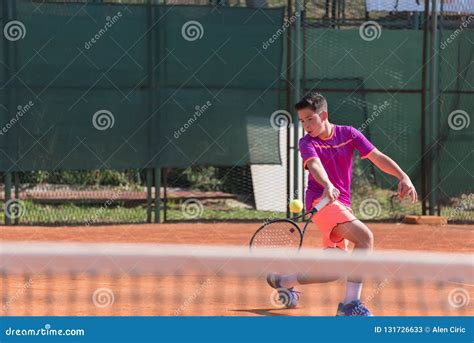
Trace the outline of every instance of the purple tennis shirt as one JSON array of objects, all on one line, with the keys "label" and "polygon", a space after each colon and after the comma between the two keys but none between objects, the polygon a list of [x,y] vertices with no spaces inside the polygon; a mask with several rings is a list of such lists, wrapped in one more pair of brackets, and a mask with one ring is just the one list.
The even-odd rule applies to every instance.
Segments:
[{"label": "purple tennis shirt", "polygon": [[[308,161],[315,158],[319,158],[328,175],[329,179],[332,183],[340,192],[338,200],[345,205],[350,207],[351,203],[350,196],[350,188],[352,176],[352,162],[354,149],[357,149],[362,159],[367,158],[370,153],[375,149],[375,146],[358,130],[350,126],[333,125],[333,131],[331,136],[325,139],[317,137],[311,137],[308,133],[299,140],[299,148],[306,170]],[[313,202],[323,194],[324,187],[317,182],[311,174],[309,174],[305,205],[308,211],[311,207]]]}]

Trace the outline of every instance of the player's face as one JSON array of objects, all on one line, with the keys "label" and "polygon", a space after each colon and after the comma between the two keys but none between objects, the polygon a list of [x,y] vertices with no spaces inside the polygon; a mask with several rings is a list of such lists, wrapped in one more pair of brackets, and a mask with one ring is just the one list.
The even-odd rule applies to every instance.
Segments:
[{"label": "player's face", "polygon": [[298,111],[298,116],[300,121],[303,128],[310,136],[315,137],[319,136],[323,130],[323,121],[320,116],[314,111],[310,108],[305,108]]}]

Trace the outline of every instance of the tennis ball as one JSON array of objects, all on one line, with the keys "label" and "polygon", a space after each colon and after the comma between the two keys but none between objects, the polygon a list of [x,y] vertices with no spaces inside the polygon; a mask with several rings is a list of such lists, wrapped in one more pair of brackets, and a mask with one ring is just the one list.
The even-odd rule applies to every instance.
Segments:
[{"label": "tennis ball", "polygon": [[289,207],[291,212],[294,213],[300,213],[303,209],[303,202],[298,199],[294,199],[290,202]]}]

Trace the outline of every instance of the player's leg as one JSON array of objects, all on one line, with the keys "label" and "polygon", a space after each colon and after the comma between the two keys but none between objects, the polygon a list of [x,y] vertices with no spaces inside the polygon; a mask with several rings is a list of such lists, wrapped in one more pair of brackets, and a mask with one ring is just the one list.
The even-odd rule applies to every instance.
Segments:
[{"label": "player's leg", "polygon": [[[323,276],[319,277],[309,276],[305,274],[299,273],[295,274],[287,275],[282,278],[283,285],[294,284],[292,285],[298,284],[302,284],[325,283],[336,281],[340,278],[339,277],[331,276]],[[342,254],[346,254],[347,252],[343,247],[339,246],[326,248],[327,251],[338,252]]]},{"label": "player's leg", "polygon": [[[273,288],[278,290],[280,302],[290,309],[297,306],[299,300],[299,296],[297,291],[295,291],[294,286],[298,285],[318,283],[325,283],[335,281],[339,278],[335,277],[321,277],[315,278],[314,276],[310,276],[300,273],[296,273],[285,275],[281,275],[272,273],[267,275],[267,283]],[[334,249],[342,252],[340,253],[345,253],[345,251],[341,249]]]},{"label": "player's leg", "polygon": [[[325,214],[329,215],[333,215],[340,220],[344,218],[352,220],[334,226],[328,230],[330,224],[320,221],[318,222],[323,231],[323,244],[327,247],[338,247],[344,250],[347,248],[347,240],[352,241],[356,250],[361,251],[371,251],[373,248],[373,234],[367,226],[353,217],[352,213],[341,213],[341,205],[333,206],[333,210]],[[371,315],[370,311],[360,302],[361,293],[363,284],[361,279],[356,278],[348,278],[344,300],[340,303],[337,311],[338,315],[362,315],[364,316]],[[294,286],[300,284],[308,284],[334,281],[336,278],[318,278],[310,277],[300,274],[293,274],[282,276],[274,276],[277,284],[283,288],[288,288],[293,291]]]},{"label": "player's leg", "polygon": [[[358,220],[337,225],[332,231],[331,235],[331,239],[335,240],[342,239],[347,239],[351,241],[355,244],[354,249],[360,251],[371,251],[373,248],[373,235],[369,228],[359,220]],[[338,315],[371,315],[370,311],[360,302],[361,293],[363,284],[361,278],[348,278],[347,283],[345,297],[343,301],[338,308]]]},{"label": "player's leg", "polygon": [[[332,231],[338,224],[357,220],[349,208],[337,201],[326,206],[314,215],[312,219],[318,230],[322,233],[323,247],[326,249],[337,250],[343,252],[347,251],[347,240],[336,237],[338,241],[332,240],[331,235]],[[300,274],[280,275],[272,275],[270,280],[267,278],[268,283],[273,287],[277,285],[282,288],[290,289],[299,284],[323,283],[330,282],[337,280],[337,277],[317,277],[309,276],[299,273]],[[316,206],[320,199],[318,199],[313,202],[312,207]]]},{"label": "player's leg", "polygon": [[[313,221],[322,234],[323,240],[323,244],[325,248],[339,248],[346,252],[348,240],[353,241],[357,249],[362,249],[371,250],[373,246],[373,236],[370,230],[353,215],[351,209],[337,201],[328,205],[321,210],[313,217]],[[271,274],[267,277],[267,281],[271,287],[285,290],[290,295],[287,299],[293,299],[294,307],[297,302],[297,298],[293,287],[299,284],[321,283],[334,281],[338,278],[330,277],[319,277],[317,278],[301,274],[279,275]],[[338,306],[348,310],[350,306],[350,312],[356,311],[364,316],[371,313],[360,302],[360,295],[362,287],[362,280],[352,279],[348,281],[344,302]],[[313,207],[318,203],[315,200]]]},{"label": "player's leg", "polygon": [[353,221],[340,224],[334,227],[331,233],[330,237],[332,241],[339,241],[343,239],[347,239],[355,244],[354,249],[365,251],[363,250],[370,251],[373,249],[373,245],[374,241],[373,234],[369,228],[363,223],[359,220],[353,220]]}]

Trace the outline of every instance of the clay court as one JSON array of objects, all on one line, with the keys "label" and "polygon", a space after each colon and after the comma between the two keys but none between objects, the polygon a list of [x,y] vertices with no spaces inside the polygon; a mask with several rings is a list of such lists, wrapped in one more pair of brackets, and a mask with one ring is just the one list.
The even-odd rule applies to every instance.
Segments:
[{"label": "clay court", "polygon": [[[300,305],[295,309],[279,309],[273,305],[271,299],[272,289],[266,285],[264,278],[243,279],[234,277],[198,276],[170,277],[142,276],[135,278],[128,276],[94,276],[92,280],[81,275],[55,276],[31,275],[26,279],[22,277],[11,277],[0,286],[4,289],[8,288],[8,315],[210,315],[227,316],[240,315],[277,316],[335,315],[338,300],[344,295],[344,285],[341,281],[328,284],[298,286],[301,292]],[[261,223],[183,223],[179,224],[158,224],[85,227],[1,227],[1,241],[86,242],[131,243],[159,243],[205,245],[229,245],[246,246],[252,234]],[[400,283],[388,280],[370,280],[364,288],[363,297],[376,315],[474,315],[474,307],[471,301],[458,308],[449,305],[447,300],[451,291],[460,287],[468,292],[469,300],[474,298],[474,286],[470,285],[428,283],[421,286],[412,282]],[[375,232],[375,250],[413,250],[470,254],[474,249],[473,225],[455,225],[437,226],[377,223],[368,225]],[[91,300],[92,295],[99,287],[113,290],[113,303],[103,307],[94,306]],[[319,247],[320,235],[312,226],[305,237],[304,247]]]}]

